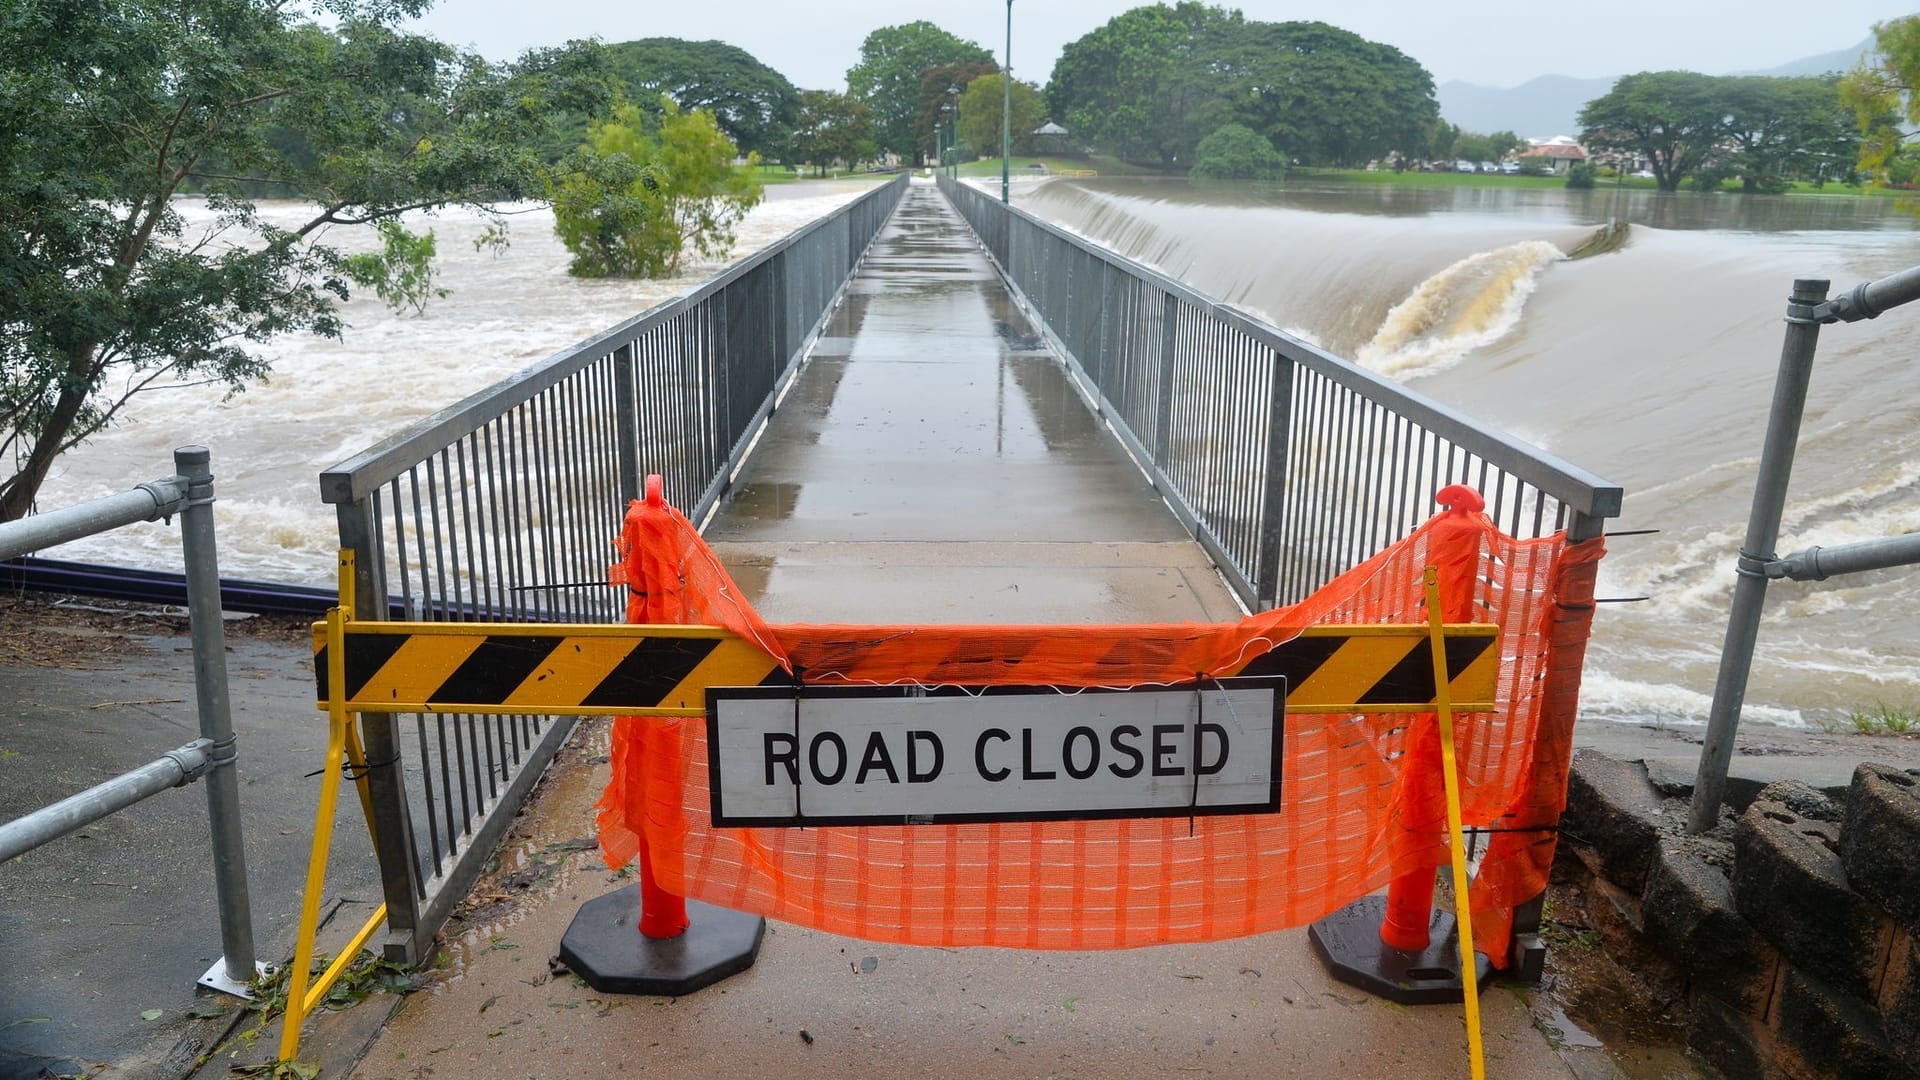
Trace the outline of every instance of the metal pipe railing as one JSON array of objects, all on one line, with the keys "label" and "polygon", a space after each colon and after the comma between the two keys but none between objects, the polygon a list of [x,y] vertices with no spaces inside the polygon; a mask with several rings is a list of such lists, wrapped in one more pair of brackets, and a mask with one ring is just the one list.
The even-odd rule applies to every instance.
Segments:
[{"label": "metal pipe railing", "polygon": [[1796,279],[1786,307],[1786,329],[1746,533],[1736,563],[1736,582],[1688,818],[1688,830],[1697,834],[1711,830],[1718,822],[1769,581],[1776,579],[1819,580],[1831,575],[1920,562],[1920,535],[1803,550],[1783,559],[1775,554],[1821,325],[1875,318],[1891,308],[1920,298],[1920,267],[1862,284],[1829,301],[1827,279]]},{"label": "metal pipe railing", "polygon": [[182,477],[175,476],[140,484],[129,491],[80,504],[0,523],[0,559],[8,559],[108,531],[125,525],[171,517],[187,499],[186,484]]},{"label": "metal pipe railing", "polygon": [[175,475],[144,483],[125,493],[0,524],[0,557],[10,557],[138,522],[179,515],[191,631],[200,739],[154,762],[0,828],[0,862],[112,812],[206,774],[216,894],[223,948],[222,960],[200,978],[200,983],[241,995],[257,973],[238,791],[236,738],[232,729],[213,512],[214,489],[208,448],[192,444],[174,450]]},{"label": "metal pipe railing", "polygon": [[45,844],[71,834],[111,814],[127,808],[167,789],[183,786],[200,778],[211,765],[211,741],[200,738],[151,762],[46,807],[0,825],[0,864]]}]

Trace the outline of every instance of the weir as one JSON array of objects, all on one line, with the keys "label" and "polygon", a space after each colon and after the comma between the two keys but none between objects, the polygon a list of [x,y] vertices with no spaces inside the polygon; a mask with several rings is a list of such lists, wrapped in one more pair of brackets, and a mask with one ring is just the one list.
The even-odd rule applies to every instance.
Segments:
[{"label": "weir", "polygon": [[[1022,623],[1217,622],[1299,601],[1420,525],[1441,488],[1463,484],[1483,494],[1491,521],[1512,536],[1594,540],[1621,503],[1619,487],[1299,341],[1232,308],[944,178],[939,190],[901,178],[732,269],[694,294],[644,314],[407,430],[322,474],[323,495],[338,509],[342,548],[359,552],[352,585],[361,619],[618,622],[627,598],[603,586],[619,513],[647,474],[664,474],[667,499],[687,512],[766,616],[813,622]],[[388,958],[416,963],[573,723],[572,717],[435,714],[361,717],[389,924],[382,945]],[[1561,598],[1578,628],[1545,672],[1570,730],[1591,581]],[[1537,904],[1514,913],[1515,963],[1538,971]],[[1532,768],[1564,777],[1564,741],[1539,752]]]}]

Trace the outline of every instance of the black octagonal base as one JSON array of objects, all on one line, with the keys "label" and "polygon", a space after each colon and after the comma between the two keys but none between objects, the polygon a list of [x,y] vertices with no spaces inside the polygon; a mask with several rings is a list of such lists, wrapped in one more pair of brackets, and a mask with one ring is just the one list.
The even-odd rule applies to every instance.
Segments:
[{"label": "black octagonal base", "polygon": [[[1385,897],[1369,895],[1309,926],[1309,937],[1315,951],[1335,979],[1403,1005],[1461,1003],[1465,998],[1453,914],[1435,910],[1430,919],[1430,947],[1417,953],[1395,949],[1383,943],[1379,935],[1386,904]],[[1473,955],[1479,985],[1484,987],[1491,977],[1492,967],[1486,956]]]},{"label": "black octagonal base", "polygon": [[765,927],[764,918],[688,899],[689,930],[672,939],[649,939],[636,928],[641,909],[640,887],[636,884],[584,903],[563,937],[560,959],[594,989],[606,993],[676,996],[686,995],[748,968],[754,963]]}]

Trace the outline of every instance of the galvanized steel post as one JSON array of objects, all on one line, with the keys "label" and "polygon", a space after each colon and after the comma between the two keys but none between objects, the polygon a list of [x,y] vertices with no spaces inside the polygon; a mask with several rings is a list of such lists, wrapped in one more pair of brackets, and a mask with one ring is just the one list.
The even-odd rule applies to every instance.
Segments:
[{"label": "galvanized steel post", "polygon": [[1825,279],[1798,279],[1785,311],[1787,326],[1746,534],[1738,558],[1734,591],[1715,689],[1689,813],[1688,831],[1697,834],[1710,830],[1718,819],[1768,583],[1764,565],[1777,558],[1774,552],[1800,429],[1820,325],[1816,308],[1826,300],[1830,282]]},{"label": "galvanized steel post", "polygon": [[200,734],[208,743],[209,770],[206,780],[225,976],[230,983],[244,985],[256,976],[247,875],[238,794],[236,741],[231,721],[223,623],[213,515],[214,489],[209,449],[194,444],[174,450],[174,466],[187,483],[187,497],[180,514]]}]

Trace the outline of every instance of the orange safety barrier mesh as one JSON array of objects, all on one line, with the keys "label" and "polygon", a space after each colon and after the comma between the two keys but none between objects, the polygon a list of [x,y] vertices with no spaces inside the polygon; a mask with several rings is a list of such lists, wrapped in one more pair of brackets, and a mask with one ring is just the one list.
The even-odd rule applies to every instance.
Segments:
[{"label": "orange safety barrier mesh", "polygon": [[[600,840],[609,867],[620,868],[646,848],[658,884],[673,893],[853,937],[909,944],[1086,950],[1223,939],[1304,925],[1403,876],[1447,861],[1436,726],[1432,715],[1290,713],[1283,738],[1282,807],[1277,813],[1234,816],[874,827],[714,828],[710,818],[706,732],[701,720],[621,717],[614,723],[611,781],[599,806]],[[1494,623],[1501,627],[1496,709],[1455,718],[1465,817],[1469,825],[1498,828],[1471,892],[1477,945],[1504,967],[1514,908],[1542,892],[1564,798],[1572,723],[1601,542],[1509,538],[1478,512],[1479,498],[1469,490],[1446,512],[1298,604],[1227,624],[1052,626],[771,626],[762,620],[688,521],[657,497],[632,504],[613,580],[629,585],[631,620],[721,625],[760,645],[804,685],[901,684],[1148,686],[1234,674],[1254,655],[1314,624],[1424,623],[1423,569],[1438,565],[1447,621]]]}]

